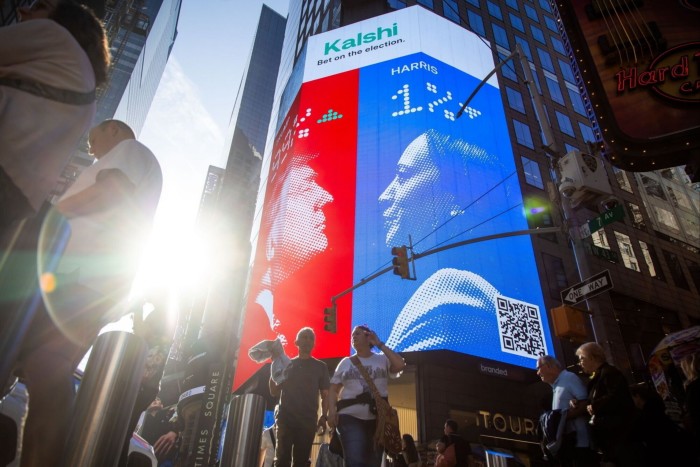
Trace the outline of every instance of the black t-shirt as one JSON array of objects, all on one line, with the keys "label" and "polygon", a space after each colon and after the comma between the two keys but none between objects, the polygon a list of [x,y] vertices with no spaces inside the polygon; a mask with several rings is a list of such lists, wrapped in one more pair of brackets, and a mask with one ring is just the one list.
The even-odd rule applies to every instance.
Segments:
[{"label": "black t-shirt", "polygon": [[323,362],[314,358],[303,359],[296,357],[291,362],[286,371],[287,379],[282,385],[278,417],[278,423],[316,423],[317,419],[319,391],[329,389],[330,383],[327,365]]}]

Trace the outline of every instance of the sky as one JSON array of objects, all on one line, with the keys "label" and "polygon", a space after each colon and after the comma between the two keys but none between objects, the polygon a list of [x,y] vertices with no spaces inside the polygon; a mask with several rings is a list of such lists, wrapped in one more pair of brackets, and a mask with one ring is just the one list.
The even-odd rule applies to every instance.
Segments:
[{"label": "sky", "polygon": [[253,42],[262,4],[266,4],[285,17],[289,0],[183,0],[176,41],[139,139],[152,150],[160,162],[164,178],[163,189],[155,221],[151,243],[147,248],[142,268],[137,280],[137,289],[167,286],[178,286],[189,281],[205,265],[197,262],[198,253],[193,236],[193,227],[209,164],[225,168],[228,148],[223,148],[234,103]]}]

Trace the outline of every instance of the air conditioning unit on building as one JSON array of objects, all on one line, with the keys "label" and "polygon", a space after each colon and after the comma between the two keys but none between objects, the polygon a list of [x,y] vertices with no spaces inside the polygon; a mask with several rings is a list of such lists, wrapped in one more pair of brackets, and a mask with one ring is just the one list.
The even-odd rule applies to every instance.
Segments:
[{"label": "air conditioning unit on building", "polygon": [[561,179],[559,190],[560,194],[569,199],[572,207],[576,208],[583,203],[595,203],[612,195],[612,190],[602,161],[594,156],[574,150],[563,156],[558,162]]}]

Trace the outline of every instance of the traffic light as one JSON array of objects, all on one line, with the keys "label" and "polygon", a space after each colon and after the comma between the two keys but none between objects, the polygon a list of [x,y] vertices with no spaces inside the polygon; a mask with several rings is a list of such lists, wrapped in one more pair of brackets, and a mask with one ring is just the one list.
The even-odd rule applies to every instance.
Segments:
[{"label": "traffic light", "polygon": [[393,269],[393,273],[397,275],[401,276],[402,279],[408,279],[410,276],[408,260],[407,248],[405,245],[400,247],[392,247],[391,253],[395,257],[392,259]]},{"label": "traffic light", "polygon": [[337,318],[336,313],[337,310],[335,305],[324,309],[324,330],[331,333],[336,333],[337,330],[336,319]]}]

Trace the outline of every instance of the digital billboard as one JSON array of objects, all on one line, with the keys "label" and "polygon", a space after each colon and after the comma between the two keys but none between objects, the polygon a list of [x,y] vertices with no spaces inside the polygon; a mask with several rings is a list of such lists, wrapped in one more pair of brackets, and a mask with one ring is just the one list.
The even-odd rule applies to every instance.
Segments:
[{"label": "digital billboard", "polygon": [[[495,78],[480,90],[460,120],[455,118],[463,100],[494,67],[491,51],[478,37],[421,7],[411,7],[309,38],[303,85],[281,127],[273,147],[242,333],[242,353],[261,340],[281,336],[287,343],[287,354],[295,355],[294,337],[301,327],[310,326],[316,330],[316,358],[348,356],[351,326],[367,323],[395,351],[446,349],[531,368],[538,356],[553,349],[531,242],[528,236],[495,239],[444,251],[416,261],[416,281],[404,280],[388,272],[337,299],[337,334],[324,331],[324,307],[330,306],[330,299],[390,264],[392,246],[409,245],[409,234],[418,253],[449,243],[528,228],[501,96]],[[259,367],[244,356],[239,361],[233,385],[235,389]]]}]

